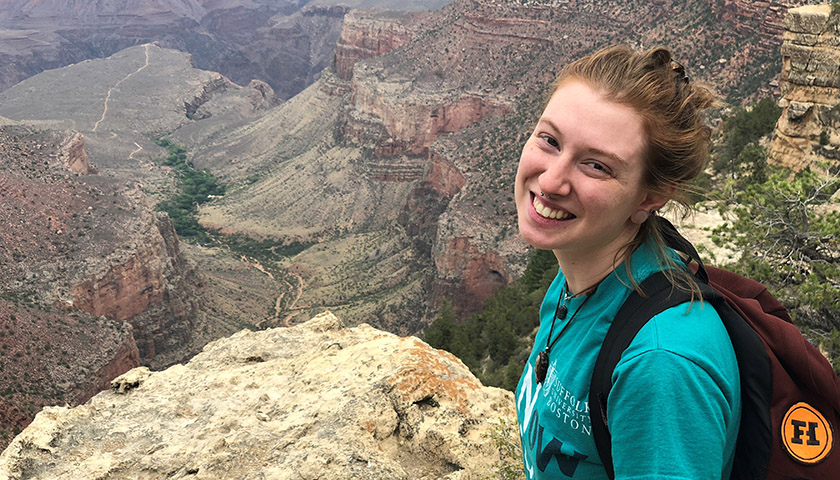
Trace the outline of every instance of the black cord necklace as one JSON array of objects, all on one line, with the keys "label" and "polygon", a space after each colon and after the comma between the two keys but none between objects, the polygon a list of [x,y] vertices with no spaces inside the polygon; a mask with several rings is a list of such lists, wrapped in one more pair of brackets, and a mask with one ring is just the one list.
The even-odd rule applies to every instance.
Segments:
[{"label": "black cord necklace", "polygon": [[[535,369],[536,379],[538,384],[542,383],[545,379],[548,370],[550,350],[556,343],[562,335],[567,326],[571,324],[575,316],[582,310],[586,303],[594,294],[598,284],[574,295],[567,295],[567,283],[558,299],[557,305],[548,336],[546,340],[546,346],[544,350],[539,352],[535,364]],[[570,319],[563,326],[553,341],[551,339],[556,320],[559,318],[561,321],[565,320],[568,310],[566,302],[581,295],[586,295],[579,308],[575,310]]]}]

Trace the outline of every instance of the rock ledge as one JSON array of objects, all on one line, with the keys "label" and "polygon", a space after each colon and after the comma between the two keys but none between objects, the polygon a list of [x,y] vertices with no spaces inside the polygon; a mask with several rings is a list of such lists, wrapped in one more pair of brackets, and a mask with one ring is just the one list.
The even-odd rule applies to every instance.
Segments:
[{"label": "rock ledge", "polygon": [[0,479],[294,479],[302,478],[407,479],[476,479],[491,472],[500,457],[488,435],[503,420],[514,426],[512,393],[482,385],[455,356],[436,350],[414,337],[401,338],[365,325],[347,329],[328,311],[299,326],[255,332],[245,331],[212,343],[189,362],[157,373],[139,367],[114,380],[111,391],[102,392],[78,408],[46,407],[0,456]]}]

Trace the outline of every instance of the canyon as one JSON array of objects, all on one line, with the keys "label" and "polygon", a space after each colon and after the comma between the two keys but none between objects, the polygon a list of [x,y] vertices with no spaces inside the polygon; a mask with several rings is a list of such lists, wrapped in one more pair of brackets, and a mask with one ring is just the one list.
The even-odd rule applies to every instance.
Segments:
[{"label": "canyon", "polygon": [[[236,127],[208,141],[199,142],[177,131],[171,137],[193,153],[192,161],[238,187],[223,198],[201,208],[200,223],[227,233],[247,233],[288,242],[301,241],[319,245],[283,262],[283,267],[298,272],[306,287],[295,315],[306,318],[327,307],[349,321],[377,317],[379,327],[402,334],[416,333],[427,322],[441,298],[451,299],[462,316],[477,310],[495,289],[521,274],[527,250],[515,234],[515,214],[509,199],[518,152],[539,107],[540,96],[563,62],[597,46],[620,40],[645,44],[667,43],[680,52],[680,61],[691,66],[692,75],[715,84],[724,96],[741,97],[741,86],[762,80],[761,89],[769,95],[779,61],[765,62],[765,55],[745,56],[745,51],[759,51],[760,37],[731,35],[728,23],[710,21],[723,13],[708,2],[658,2],[632,9],[621,3],[585,3],[456,1],[436,12],[403,14],[358,11],[347,14],[331,66],[307,89],[250,124]],[[735,4],[726,13],[739,18],[748,14]],[[333,251],[337,258],[325,258],[324,251]]]},{"label": "canyon", "polygon": [[[87,160],[83,140],[77,132],[44,131],[13,123],[0,128],[0,155],[4,167],[0,177],[0,191],[3,197],[0,213],[4,226],[0,250],[4,274],[0,282],[2,294],[0,353],[5,358],[0,376],[4,418],[0,435],[5,442],[29,421],[41,406],[63,401],[74,404],[85,401],[106,386],[111,378],[141,364],[140,347],[160,343],[162,352],[175,353],[171,343],[188,335],[188,313],[172,310],[179,302],[189,306],[192,279],[173,269],[159,267],[179,261],[176,238],[168,218],[157,216],[145,209],[132,189],[96,174]],[[87,285],[103,283],[119,290],[121,296],[93,296]],[[151,279],[168,291],[167,298],[154,295],[146,288]],[[164,245],[168,248],[149,250],[143,258],[137,258],[135,247],[142,251],[145,245]],[[124,304],[143,305],[145,320],[141,321],[141,309],[122,310]],[[148,269],[160,268],[153,280]],[[119,278],[108,275],[116,270],[124,275]]]},{"label": "canyon", "polygon": [[[0,91],[44,70],[57,68],[88,59],[107,57],[125,48],[157,41],[163,46],[191,53],[198,67],[222,73],[233,82],[244,85],[254,79],[266,82],[284,99],[293,96],[317,78],[319,73],[330,62],[343,17],[354,3],[323,0],[315,2],[230,0],[225,2],[161,0],[152,3],[134,0],[87,2],[11,0],[4,2],[0,14]],[[400,11],[442,7],[442,0],[418,0],[409,2],[367,2],[368,9],[383,5]]]},{"label": "canyon", "polygon": [[[28,364],[2,378],[11,399],[14,434],[45,404],[84,402],[110,378],[140,364],[159,370],[189,358],[208,342],[246,328],[291,327],[329,308],[350,327],[364,323],[404,336],[420,333],[434,316],[440,300],[451,300],[462,317],[476,311],[496,289],[522,274],[528,251],[517,235],[511,194],[516,161],[549,83],[567,60],[617,40],[637,45],[671,44],[693,77],[714,84],[726,99],[770,93],[781,62],[767,39],[779,40],[773,22],[748,29],[755,8],[744,2],[661,1],[639,6],[620,2],[519,2],[458,0],[434,12],[359,11],[315,1],[303,9],[276,14],[257,1],[249,5],[189,2],[147,13],[128,0],[120,4],[127,17],[100,17],[89,27],[54,26],[91,13],[61,14],[63,2],[43,2],[0,18],[26,30],[3,30],[0,52],[17,65],[36,64],[48,69],[23,81],[7,80],[0,97],[8,157],[21,164],[0,186],[9,230],[0,250],[0,259],[10,272],[1,287],[8,308],[38,328],[14,330],[21,343],[10,354],[35,356],[20,345],[37,345],[54,353],[66,335],[66,353],[44,363],[41,372],[66,362],[73,379],[53,383],[36,376],[36,384],[56,385],[38,399],[24,373]],[[178,174],[162,163],[168,152],[155,142],[162,137],[185,148],[190,165],[215,174],[227,192],[200,207],[198,221],[221,237],[259,244],[258,253],[243,253],[220,243],[179,240],[168,217],[153,207],[178,192]],[[92,60],[77,52],[84,37],[101,43]],[[240,43],[218,46],[222,30],[239,36]],[[277,72],[299,65],[307,73],[285,78]],[[33,74],[37,67],[23,73],[0,71],[5,80]],[[60,332],[70,325],[83,324],[77,338]],[[301,51],[277,40],[282,32],[301,46]],[[257,16],[271,19],[265,27],[249,27]],[[85,365],[69,362],[73,355],[85,357]],[[102,340],[84,340],[101,328]],[[188,50],[193,41],[208,52]],[[75,47],[62,44],[77,35]],[[311,29],[324,35],[315,43]],[[790,52],[792,66],[801,56]],[[95,347],[97,353],[74,353]]]}]

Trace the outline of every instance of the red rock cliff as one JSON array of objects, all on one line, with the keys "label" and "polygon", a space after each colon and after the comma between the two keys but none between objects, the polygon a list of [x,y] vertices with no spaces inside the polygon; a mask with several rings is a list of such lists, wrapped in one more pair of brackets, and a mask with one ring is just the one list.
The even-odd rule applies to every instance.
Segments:
[{"label": "red rock cliff", "polygon": [[72,172],[82,174],[87,174],[91,173],[88,156],[85,150],[85,146],[84,135],[77,133],[68,139],[61,149],[64,155],[66,167]]},{"label": "red rock cliff", "polygon": [[492,97],[475,92],[436,92],[415,90],[409,82],[389,85],[361,78],[353,77],[353,110],[348,121],[346,133],[359,142],[369,141],[377,126],[384,129],[384,135],[380,133],[376,147],[377,156],[384,157],[405,154],[421,155],[442,134],[457,132],[491,115],[507,112],[507,106]]},{"label": "red rock cliff", "polygon": [[141,357],[147,361],[161,352],[176,348],[190,336],[190,320],[194,307],[189,298],[194,272],[185,264],[178,247],[178,240],[168,216],[158,213],[148,224],[144,234],[137,241],[136,248],[128,253],[123,261],[110,264],[99,274],[78,283],[72,287],[73,306],[82,311],[116,320],[127,320],[135,327],[135,336]]},{"label": "red rock cliff", "polygon": [[442,88],[436,84],[434,75],[427,81],[418,83],[416,79],[392,77],[385,82],[382,77],[385,64],[361,61],[380,57],[411,41],[418,26],[410,15],[396,15],[377,12],[354,12],[347,15],[336,51],[333,68],[339,78],[351,82],[352,97],[351,106],[343,132],[355,142],[363,144],[374,142],[376,157],[386,157],[402,155],[425,155],[428,147],[442,134],[457,132],[491,115],[507,111],[507,104],[480,90],[466,90],[460,86],[456,88]]},{"label": "red rock cliff", "polygon": [[435,299],[443,298],[456,299],[454,304],[460,312],[472,312],[480,310],[484,302],[499,288],[513,280],[507,270],[507,261],[495,251],[484,251],[467,237],[454,237],[447,241],[444,249],[436,254],[434,259],[438,277],[433,294]]},{"label": "red rock cliff", "polygon": [[342,80],[350,80],[353,75],[353,69],[358,61],[379,56],[397,48],[409,41],[413,37],[413,33],[405,25],[397,20],[396,14],[377,13],[362,11],[352,11],[344,17],[344,25],[336,47],[333,62],[333,69]]}]

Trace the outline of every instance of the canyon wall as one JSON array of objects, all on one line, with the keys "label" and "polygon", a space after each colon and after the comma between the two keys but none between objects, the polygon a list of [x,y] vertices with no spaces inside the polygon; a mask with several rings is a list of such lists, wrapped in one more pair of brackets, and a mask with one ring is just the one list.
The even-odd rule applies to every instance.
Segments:
[{"label": "canyon wall", "polygon": [[[337,50],[335,66],[339,76],[349,71],[351,98],[342,132],[347,140],[372,148],[367,167],[373,179],[384,181],[413,182],[413,187],[404,201],[397,223],[403,227],[418,258],[417,267],[426,271],[427,295],[433,306],[441,298],[451,298],[459,311],[466,313],[480,309],[483,302],[499,287],[512,279],[506,262],[494,249],[486,250],[465,236],[450,239],[443,248],[436,248],[439,217],[450,208],[450,203],[466,185],[465,175],[447,154],[435,149],[434,145],[440,138],[458,133],[488,119],[501,116],[509,112],[511,105],[488,89],[480,89],[473,85],[448,86],[441,83],[445,67],[436,67],[428,77],[420,80],[402,75],[389,63],[400,51],[382,58],[381,32],[405,32],[418,27],[405,17],[395,20],[397,27],[388,27],[380,16],[372,23],[363,13],[346,17],[344,31],[353,33],[344,37]],[[528,36],[524,33],[511,38],[505,32],[523,23],[503,18],[473,16],[463,22],[472,29],[478,29],[486,40],[500,42],[521,41]],[[351,66],[349,56],[340,57],[343,51],[368,52],[367,62],[360,54]],[[393,36],[389,33],[384,35],[386,45],[393,46]]]},{"label": "canyon wall", "polygon": [[780,44],[783,31],[783,22],[787,9],[795,3],[800,3],[787,0],[761,0],[757,1],[749,0],[724,0],[720,3],[720,19],[731,22],[735,30],[740,34],[752,34],[760,36],[762,40],[759,45],[766,50],[775,50]]},{"label": "canyon wall", "polygon": [[781,50],[783,67],[780,85],[782,93],[781,105],[784,109],[776,126],[769,152],[771,161],[798,170],[827,161],[832,165],[837,165],[840,160],[840,47],[840,13],[833,14],[829,5],[800,7],[790,10],[785,20],[784,43]]},{"label": "canyon wall", "polygon": [[[113,258],[100,266],[101,270],[71,287],[72,307],[91,314],[120,321],[127,320],[134,326],[134,334],[141,357],[146,361],[160,366],[161,358],[155,359],[161,353],[172,354],[189,342],[192,317],[195,313],[195,304],[190,295],[200,287],[200,283],[191,267],[187,265],[179,251],[178,239],[168,215],[161,213],[145,216],[144,220],[148,222],[134,239],[135,245],[120,258]],[[183,357],[191,352],[178,352],[177,356]]]},{"label": "canyon wall", "polygon": [[[102,392],[81,407],[46,407],[0,456],[0,477],[18,480],[38,478],[65,479],[91,478],[124,479],[161,479],[186,476],[197,478],[251,478],[298,479],[304,471],[307,478],[390,478],[400,480],[423,478],[462,480],[495,475],[502,462],[519,465],[513,393],[483,385],[452,354],[434,349],[414,337],[398,337],[363,324],[349,329],[328,312],[302,324],[257,332],[244,331],[212,343],[187,363],[154,374],[141,367],[114,380],[111,391]],[[507,439],[515,453],[503,456],[495,441]]]},{"label": "canyon wall", "polygon": [[354,66],[361,60],[382,55],[403,45],[413,37],[415,32],[410,29],[410,25],[398,20],[401,16],[394,12],[375,12],[358,10],[349,12],[344,18],[344,24],[336,44],[335,51],[331,67],[340,79],[348,81],[352,79]]},{"label": "canyon wall", "polygon": [[195,352],[189,343],[195,309],[195,295],[201,284],[181,255],[173,226],[167,215],[151,211],[142,192],[134,185],[124,183],[111,176],[97,175],[89,163],[83,135],[72,131],[54,131],[19,124],[0,127],[0,159],[5,167],[0,174],[0,217],[5,227],[0,234],[0,263],[5,274],[0,279],[0,356],[9,355],[14,361],[1,363],[0,392],[5,396],[3,416],[15,418],[0,431],[0,444],[21,428],[35,414],[34,408],[49,404],[83,402],[101,390],[115,376],[143,363],[155,366],[169,365]]}]

